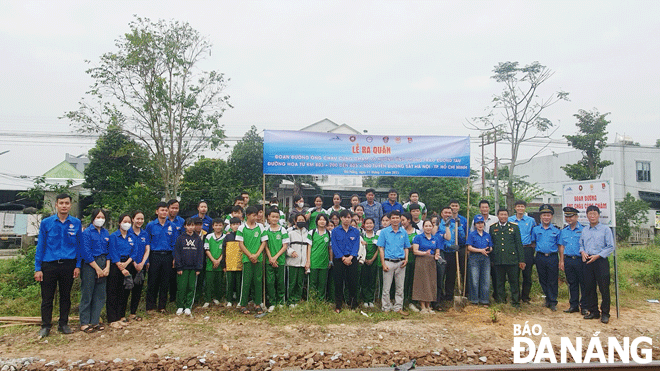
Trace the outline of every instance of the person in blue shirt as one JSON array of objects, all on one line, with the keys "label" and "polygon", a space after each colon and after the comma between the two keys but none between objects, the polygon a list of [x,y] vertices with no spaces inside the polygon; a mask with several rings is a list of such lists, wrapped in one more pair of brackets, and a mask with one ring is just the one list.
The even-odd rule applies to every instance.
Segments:
[{"label": "person in blue shirt", "polygon": [[110,235],[108,259],[112,262],[108,278],[107,287],[106,314],[109,325],[115,329],[123,328],[127,322],[125,317],[130,289],[125,289],[125,277],[132,276],[128,266],[132,266],[135,246],[135,240],[129,235],[129,231],[132,227],[132,220],[129,214],[125,213],[119,216],[119,229]]},{"label": "person in blue shirt", "polygon": [[331,236],[331,244],[333,255],[333,272],[335,287],[335,312],[340,313],[344,300],[343,290],[341,289],[345,284],[348,289],[349,295],[347,303],[351,309],[357,308],[358,267],[358,262],[357,257],[360,245],[360,231],[356,228],[351,226],[351,212],[348,210],[342,210],[339,214],[341,224],[333,229]]},{"label": "person in blue shirt", "polygon": [[388,191],[388,200],[382,204],[383,215],[389,214],[393,210],[397,210],[402,213],[404,212],[402,204],[397,201],[398,193],[396,189],[393,188]]},{"label": "person in blue shirt", "polygon": [[489,305],[490,289],[490,259],[489,255],[493,248],[493,242],[489,233],[484,230],[485,222],[483,215],[479,214],[474,217],[473,222],[475,229],[468,236],[466,243],[469,252],[468,259],[469,281],[470,289],[468,292],[470,302],[473,304]]},{"label": "person in blue shirt", "polygon": [[202,229],[204,232],[199,236],[202,238],[211,231],[212,223],[212,218],[207,215],[208,211],[208,205],[206,201],[203,200],[198,203],[197,211],[198,209],[198,214],[194,215],[193,218],[197,217],[201,219],[202,223]]},{"label": "person in blue shirt", "polygon": [[534,257],[535,249],[531,240],[531,232],[536,223],[535,219],[526,214],[526,209],[527,203],[523,200],[517,200],[514,205],[515,215],[510,216],[508,220],[510,222],[517,225],[521,235],[521,239],[525,256],[525,268],[522,272],[522,281],[521,300],[525,303],[529,303],[531,299],[530,295],[532,284],[532,270],[534,263]]},{"label": "person in blue shirt", "polygon": [[563,266],[561,263],[559,268],[564,271],[569,289],[569,308],[563,311],[567,313],[582,312],[582,315],[587,315],[587,296],[585,290],[584,270],[586,263],[582,261],[580,253],[579,240],[582,234],[583,227],[578,221],[578,210],[572,207],[563,207],[565,220],[567,224],[561,231],[559,242],[560,247],[560,251],[563,251]]},{"label": "person in blue shirt", "polygon": [[[168,213],[168,220],[172,225],[175,231],[173,236],[174,240],[181,234],[185,232],[184,227],[184,219],[178,215],[180,210],[180,202],[176,199],[171,199],[167,201]],[[177,286],[177,276],[176,272],[173,267],[170,274],[169,289],[169,298],[170,302],[174,302],[176,298]]]},{"label": "person in blue shirt", "polygon": [[[594,205],[590,205],[587,209],[587,218],[589,222],[589,226],[584,228],[579,241],[582,260],[586,263],[585,270],[585,291],[588,296],[587,303],[589,314],[584,316],[585,319],[596,319],[600,317],[602,323],[608,323],[610,316],[610,293],[609,289],[610,281],[610,273],[608,257],[614,252],[613,236],[611,230],[606,226],[599,222],[600,214],[600,209]],[[598,309],[598,296],[596,290],[597,286],[599,290],[602,298],[600,313]]]},{"label": "person in blue shirt", "polygon": [[453,300],[453,288],[450,293],[446,294],[445,288],[447,265],[448,267],[447,259],[451,259],[454,265],[453,272],[456,273],[455,262],[455,257],[453,253],[449,248],[452,244],[452,236],[451,229],[446,226],[451,221],[452,212],[450,207],[446,206],[440,211],[440,215],[437,220],[437,225],[434,226],[435,235],[441,243],[440,247],[442,259],[437,265],[437,299],[434,305],[434,309],[441,310],[442,303],[448,300]]},{"label": "person in blue shirt", "polygon": [[81,331],[88,332],[106,329],[100,322],[100,314],[106,300],[106,281],[109,274],[111,262],[107,257],[109,250],[109,233],[104,227],[106,220],[106,214],[104,210],[100,209],[94,209],[91,214],[92,224],[82,232],[82,245],[79,258],[81,266],[81,297],[80,301],[79,312]]},{"label": "person in blue shirt", "polygon": [[[397,209],[389,213],[390,222],[390,226],[381,230],[379,234],[377,245],[379,248],[383,272],[382,309],[385,312],[392,310],[401,315],[406,316],[409,314],[403,310],[405,276],[408,259],[408,249],[411,247],[407,232],[400,227],[401,218],[401,214]],[[395,302],[393,306],[390,299],[390,290],[393,280],[395,284]]]},{"label": "person in blue shirt", "polygon": [[458,260],[459,266],[463,265],[465,250],[461,255],[461,236],[465,236],[467,223],[464,224],[459,218],[454,218],[451,207],[447,206],[441,211],[442,221],[439,223],[438,232],[444,234],[447,228],[450,233],[450,240],[445,240],[445,245],[443,249],[443,258],[447,262],[445,270],[445,282],[444,291],[445,295],[444,299],[448,301],[453,301],[454,292],[457,276],[457,260],[456,252],[459,251]]},{"label": "person in blue shirt", "polygon": [[379,222],[383,215],[383,208],[380,203],[375,201],[375,189],[370,188],[365,191],[366,201],[361,202],[360,205],[362,205],[364,209],[364,218],[373,218],[375,222],[375,226],[374,230],[379,230],[380,226]]},{"label": "person in blue shirt", "polygon": [[156,205],[157,219],[149,222],[145,230],[148,237],[150,252],[148,274],[148,283],[146,299],[146,311],[157,309],[164,314],[166,308],[168,291],[170,279],[173,269],[173,257],[172,253],[175,241],[177,237],[175,228],[167,218],[168,212],[168,208],[166,202],[161,202]]},{"label": "person in blue shirt", "polygon": [[412,250],[416,257],[416,261],[414,275],[414,280],[412,290],[412,300],[419,301],[421,308],[421,313],[429,314],[434,312],[431,310],[430,303],[436,301],[437,289],[437,267],[436,262],[441,259],[440,254],[440,248],[444,243],[437,238],[433,233],[433,224],[429,218],[422,223],[423,232],[415,236],[412,243]]},{"label": "person in blue shirt", "polygon": [[128,233],[134,242],[134,246],[132,260],[132,264],[128,267],[133,277],[134,285],[131,290],[130,313],[129,320],[142,321],[141,317],[137,315],[137,311],[141,297],[144,285],[144,275],[148,269],[149,247],[148,248],[149,241],[147,233],[143,228],[145,217],[144,212],[137,210],[132,213],[133,224]]},{"label": "person in blue shirt", "polygon": [[545,307],[549,308],[553,311],[556,311],[558,291],[558,280],[559,266],[563,264],[563,252],[559,250],[559,240],[560,230],[551,223],[554,212],[554,208],[548,204],[542,204],[539,209],[541,224],[532,228],[532,235],[531,239],[535,246],[536,253],[534,262],[537,267],[537,271],[540,285],[545,295]]},{"label": "person in blue shirt", "polygon": [[42,322],[39,336],[44,337],[49,335],[52,323],[53,302],[56,288],[59,292],[59,303],[60,313],[58,325],[58,331],[65,334],[73,333],[68,325],[68,321],[71,304],[71,298],[70,294],[74,279],[80,275],[80,264],[76,259],[80,249],[82,228],[80,220],[70,215],[71,197],[67,194],[58,194],[56,198],[56,214],[42,220],[39,229],[39,233],[35,255],[35,270],[34,277],[36,281],[40,283],[42,301],[41,306],[41,316]]}]

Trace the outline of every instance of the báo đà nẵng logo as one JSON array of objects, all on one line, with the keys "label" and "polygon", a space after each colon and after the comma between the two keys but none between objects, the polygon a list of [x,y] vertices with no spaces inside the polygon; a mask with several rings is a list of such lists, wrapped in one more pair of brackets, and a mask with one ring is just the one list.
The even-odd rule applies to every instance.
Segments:
[{"label": "b\u00e1o \u0111\u00e0 n\u1eb5ng logo", "polygon": [[[652,359],[652,339],[648,337],[638,337],[632,340],[628,337],[624,337],[620,340],[615,337],[610,337],[601,339],[599,330],[590,338],[577,337],[573,339],[566,337],[561,337],[559,346],[560,354],[560,359],[558,360],[555,353],[557,344],[552,344],[549,337],[543,331],[541,326],[537,324],[530,326],[526,321],[524,325],[513,324],[514,345],[511,349],[513,353],[513,363],[539,363],[543,362],[558,363],[569,363],[569,354],[573,363],[587,363],[591,362],[610,363],[618,362],[627,363],[632,362],[642,364],[650,363]],[[531,336],[540,337],[536,342]],[[603,348],[606,344],[607,348],[607,356]],[[583,345],[586,345],[586,351],[583,352]],[[619,360],[614,360],[617,355]]]}]

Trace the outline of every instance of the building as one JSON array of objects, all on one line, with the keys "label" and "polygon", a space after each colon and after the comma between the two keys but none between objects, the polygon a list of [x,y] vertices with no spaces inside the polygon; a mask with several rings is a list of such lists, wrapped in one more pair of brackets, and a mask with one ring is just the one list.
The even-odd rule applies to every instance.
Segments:
[{"label": "building", "polygon": [[[607,180],[612,178],[613,184],[615,201],[620,201],[629,193],[636,198],[646,201],[650,204],[651,208],[648,215],[649,225],[653,225],[656,217],[656,211],[660,210],[660,147],[632,145],[629,141],[619,141],[606,145],[601,154],[601,160],[608,160],[614,163],[605,168],[600,179]],[[575,151],[536,157],[527,163],[516,166],[516,175],[527,176],[526,180],[532,183],[536,183],[541,187],[551,192],[542,199],[537,201],[562,204],[562,184],[573,181],[565,173],[561,166],[577,163],[582,157],[581,151]]]}]

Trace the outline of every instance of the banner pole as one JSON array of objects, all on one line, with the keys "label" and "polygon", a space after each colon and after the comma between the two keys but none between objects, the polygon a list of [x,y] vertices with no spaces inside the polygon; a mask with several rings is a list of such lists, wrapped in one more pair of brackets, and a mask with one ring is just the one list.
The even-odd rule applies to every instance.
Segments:
[{"label": "banner pole", "polygon": [[[268,264],[267,259],[264,258],[265,252],[262,252],[262,262],[263,260],[262,269],[262,305],[265,307],[266,305],[266,264]],[[264,218],[264,222],[267,226],[266,206],[265,187],[265,172],[262,176],[262,207]],[[267,308],[263,308],[266,312]],[[270,228],[269,226],[265,228]],[[268,248],[268,246],[265,247]]]},{"label": "banner pole", "polygon": [[617,256],[616,249],[617,251],[616,244],[617,246],[616,239],[616,227],[612,227],[613,238],[614,250],[612,255],[613,255],[614,274],[615,286],[615,298],[616,304],[617,320],[619,317],[619,296],[618,273]]}]

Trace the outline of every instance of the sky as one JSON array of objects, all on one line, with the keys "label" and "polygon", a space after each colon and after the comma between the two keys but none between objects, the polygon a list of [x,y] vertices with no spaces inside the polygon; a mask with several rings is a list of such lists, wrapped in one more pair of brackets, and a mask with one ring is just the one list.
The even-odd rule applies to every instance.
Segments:
[{"label": "sky", "polygon": [[[614,141],[615,133],[624,134],[643,145],[653,145],[660,136],[660,74],[657,67],[660,56],[660,2],[656,1],[211,1],[5,1],[0,2],[0,66],[4,72],[0,80],[0,154],[0,178],[0,190],[20,176],[38,176],[64,160],[66,152],[79,156],[94,145],[94,139],[78,137],[69,120],[59,118],[67,111],[76,110],[92,81],[84,71],[98,62],[101,54],[115,50],[115,40],[129,30],[128,24],[137,16],[187,22],[213,43],[212,54],[200,64],[200,69],[221,71],[229,81],[226,90],[232,106],[221,119],[228,136],[241,137],[253,124],[260,130],[296,130],[326,118],[375,135],[479,135],[467,127],[468,120],[482,115],[502,86],[490,77],[498,62],[516,61],[523,65],[537,61],[554,71],[554,75],[539,88],[539,99],[545,99],[558,89],[569,92],[570,102],[558,102],[543,114],[557,127],[552,144],[541,154],[571,150],[561,142],[562,135],[576,133],[574,114],[581,109],[610,112],[609,141]],[[471,147],[473,168],[481,162],[481,150],[475,139]],[[520,158],[533,155],[540,143],[523,146]],[[498,156],[508,157],[506,144],[498,145]],[[71,137],[50,137],[51,133],[70,133]],[[211,153],[206,157],[221,157],[227,154]]]}]

